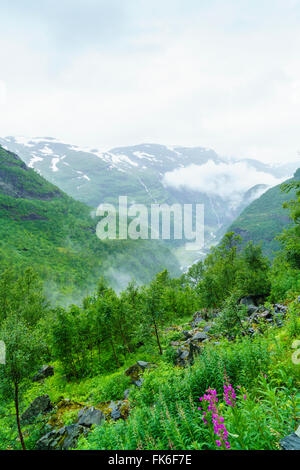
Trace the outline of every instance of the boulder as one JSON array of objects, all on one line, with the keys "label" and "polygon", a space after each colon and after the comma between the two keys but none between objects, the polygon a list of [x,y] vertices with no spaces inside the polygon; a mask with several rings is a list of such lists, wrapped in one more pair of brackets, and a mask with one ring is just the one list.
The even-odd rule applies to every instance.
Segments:
[{"label": "boulder", "polygon": [[112,401],[109,406],[111,409],[111,418],[115,421],[121,418],[121,413],[119,407],[120,403],[116,403]]},{"label": "boulder", "polygon": [[241,298],[239,304],[247,307],[247,312],[249,316],[254,314],[258,312],[259,309],[256,304],[255,300],[252,296],[249,296]]},{"label": "boulder", "polygon": [[142,361],[137,361],[137,363],[130,367],[125,371],[125,374],[131,378],[132,384],[133,384],[139,387],[143,384],[143,380],[141,377],[146,369],[150,369],[151,368],[156,367],[156,365],[148,362]]},{"label": "boulder", "polygon": [[185,350],[181,353],[180,358],[182,360],[187,359],[189,356],[189,350]]},{"label": "boulder", "polygon": [[50,412],[53,408],[48,395],[44,395],[36,398],[29,406],[21,416],[21,421],[25,424],[31,424],[38,415],[43,414]]},{"label": "boulder", "polygon": [[204,332],[197,332],[191,339],[192,343],[193,341],[200,342],[201,342],[209,338],[207,334]]},{"label": "boulder", "polygon": [[96,407],[92,407],[90,408],[86,407],[78,412],[78,425],[90,428],[93,425],[98,426],[102,424],[105,420],[105,416],[102,412],[102,411],[95,408]]},{"label": "boulder", "polygon": [[49,365],[43,365],[41,368],[33,378],[32,380],[35,382],[38,381],[42,380],[46,378],[54,375],[54,367]]},{"label": "boulder", "polygon": [[87,434],[88,430],[87,428],[78,424],[74,424],[63,427],[58,430],[51,431],[38,440],[35,447],[36,450],[67,450],[75,448],[77,444],[78,439],[81,434]]},{"label": "boulder", "polygon": [[252,305],[256,306],[255,303],[255,299],[251,296],[247,296],[242,298],[241,298],[239,302],[241,306],[242,305],[248,306]]},{"label": "boulder", "polygon": [[187,339],[192,338],[193,334],[193,331],[191,331],[183,330],[182,332],[185,338]]},{"label": "boulder", "polygon": [[142,368],[142,370],[144,370],[151,367],[151,363],[143,361],[137,361],[138,366]]},{"label": "boulder", "polygon": [[287,436],[280,441],[280,446],[281,446],[283,450],[300,450],[300,428],[299,426],[298,431]]}]

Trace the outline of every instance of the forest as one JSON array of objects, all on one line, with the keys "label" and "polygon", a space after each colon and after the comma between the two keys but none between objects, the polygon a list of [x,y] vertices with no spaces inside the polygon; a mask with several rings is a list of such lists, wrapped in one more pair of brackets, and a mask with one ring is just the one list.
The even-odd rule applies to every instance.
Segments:
[{"label": "forest", "polygon": [[226,233],[220,244],[212,248],[206,259],[195,264],[184,274],[173,278],[166,268],[142,286],[132,280],[122,292],[116,292],[104,277],[100,277],[95,288],[78,302],[67,305],[51,302],[47,295],[46,281],[38,270],[28,266],[20,269],[17,256],[11,263],[3,263],[0,275],[0,340],[4,342],[6,350],[6,363],[0,365],[0,449],[163,450],[201,450],[212,449],[249,450],[280,449],[283,440],[298,429],[300,418],[300,315],[300,182],[293,181],[282,186],[283,194],[288,195],[285,210],[293,223],[276,237],[280,247],[271,263],[258,244],[244,243],[241,237],[233,232]]}]

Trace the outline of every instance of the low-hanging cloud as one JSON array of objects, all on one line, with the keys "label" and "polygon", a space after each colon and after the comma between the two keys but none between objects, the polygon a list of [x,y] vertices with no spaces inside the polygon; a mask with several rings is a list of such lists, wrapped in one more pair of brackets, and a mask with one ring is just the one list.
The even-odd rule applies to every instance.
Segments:
[{"label": "low-hanging cloud", "polygon": [[221,197],[226,200],[232,200],[239,197],[251,188],[259,184],[274,186],[282,181],[267,173],[258,171],[246,163],[242,162],[222,163],[217,164],[211,160],[203,165],[197,165],[193,164],[183,168],[179,168],[165,174],[163,179],[164,185],[179,189],[187,189],[208,194],[208,195]]}]

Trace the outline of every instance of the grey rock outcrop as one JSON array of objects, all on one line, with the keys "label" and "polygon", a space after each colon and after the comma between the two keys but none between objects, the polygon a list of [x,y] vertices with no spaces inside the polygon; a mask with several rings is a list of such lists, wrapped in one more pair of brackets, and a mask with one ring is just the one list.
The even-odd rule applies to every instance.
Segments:
[{"label": "grey rock outcrop", "polygon": [[62,427],[58,430],[54,430],[48,433],[38,440],[35,447],[36,450],[67,450],[75,448],[77,444],[79,438],[83,433],[85,436],[88,432],[87,428],[78,424],[73,424],[71,425]]},{"label": "grey rock outcrop", "polygon": [[52,409],[53,408],[48,395],[44,395],[36,398],[29,406],[21,416],[21,421],[25,424],[29,424],[33,422],[40,414],[44,414],[51,411]]},{"label": "grey rock outcrop", "polygon": [[54,367],[49,365],[43,365],[41,368],[33,378],[32,380],[35,382],[38,381],[42,380],[46,378],[54,375]]},{"label": "grey rock outcrop", "polygon": [[86,407],[79,411],[78,416],[78,425],[90,428],[93,425],[98,426],[102,424],[105,420],[105,415],[103,414],[101,410],[99,410],[94,407]]}]

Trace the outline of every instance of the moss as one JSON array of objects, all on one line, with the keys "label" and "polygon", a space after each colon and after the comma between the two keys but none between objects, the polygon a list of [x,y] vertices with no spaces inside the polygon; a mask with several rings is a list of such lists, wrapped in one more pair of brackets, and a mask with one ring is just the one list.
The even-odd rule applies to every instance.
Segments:
[{"label": "moss", "polygon": [[[67,424],[71,424],[70,421],[72,422],[75,421],[76,414],[79,410],[85,408],[86,404],[66,399],[61,399],[57,404],[54,412],[48,422],[49,425],[55,428],[59,428]],[[74,420],[71,419],[74,418]]]}]

